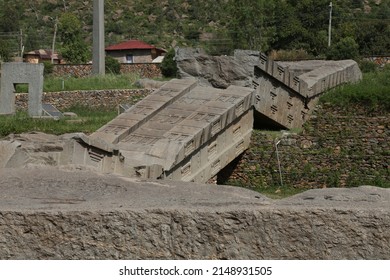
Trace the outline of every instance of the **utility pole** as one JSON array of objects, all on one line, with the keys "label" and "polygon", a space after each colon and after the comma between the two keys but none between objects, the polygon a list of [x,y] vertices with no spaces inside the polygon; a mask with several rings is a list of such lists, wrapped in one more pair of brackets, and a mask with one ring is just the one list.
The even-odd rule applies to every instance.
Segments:
[{"label": "utility pole", "polygon": [[58,17],[56,17],[54,27],[54,32],[52,44],[51,61],[52,65],[54,63],[54,59],[55,45],[57,32],[58,24]]},{"label": "utility pole", "polygon": [[24,30],[20,29],[20,57],[23,62],[24,47],[23,42],[23,31]]},{"label": "utility pole", "polygon": [[332,2],[330,2],[329,7],[330,8],[329,15],[329,22],[328,37],[328,47],[332,46],[331,45],[331,35],[332,19],[332,11],[333,7]]},{"label": "utility pole", "polygon": [[104,46],[105,48],[104,27],[104,0],[94,0],[93,3],[93,53],[92,66],[93,74],[98,75],[105,75],[105,51]]}]

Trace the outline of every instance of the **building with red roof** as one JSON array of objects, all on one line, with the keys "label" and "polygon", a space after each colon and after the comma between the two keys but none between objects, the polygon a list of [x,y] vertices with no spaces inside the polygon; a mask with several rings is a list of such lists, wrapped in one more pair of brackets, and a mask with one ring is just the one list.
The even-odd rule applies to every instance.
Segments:
[{"label": "building with red roof", "polygon": [[152,63],[156,59],[160,57],[165,55],[166,51],[144,42],[139,40],[131,40],[106,47],[105,50],[107,55],[115,58],[121,63]]},{"label": "building with red roof", "polygon": [[57,53],[56,52],[52,53],[52,50],[48,50],[40,49],[39,50],[35,50],[24,54],[23,57],[25,62],[34,63],[41,63],[45,61],[51,62],[53,60],[54,65],[55,64],[59,64],[63,62],[63,59],[61,55]]}]

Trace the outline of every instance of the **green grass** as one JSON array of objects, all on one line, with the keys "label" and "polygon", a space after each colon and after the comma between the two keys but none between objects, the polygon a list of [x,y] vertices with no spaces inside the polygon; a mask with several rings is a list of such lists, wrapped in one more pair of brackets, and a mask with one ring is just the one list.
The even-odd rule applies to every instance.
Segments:
[{"label": "green grass", "polygon": [[[92,90],[115,89],[131,89],[136,88],[133,83],[139,79],[139,74],[130,74],[116,75],[108,74],[102,77],[100,76],[94,76],[82,78],[77,78],[73,77],[69,78],[62,78],[49,76],[44,78],[44,92],[72,91],[75,90]],[[20,93],[28,91],[27,85],[21,84],[16,86],[16,91]]]},{"label": "green grass", "polygon": [[361,82],[354,84],[348,84],[337,88],[330,91],[321,97],[321,102],[325,102],[344,107],[346,106],[361,105],[365,106],[369,110],[381,110],[390,111],[390,67],[385,67],[385,69],[363,74],[363,78]]},{"label": "green grass", "polygon": [[6,136],[12,133],[17,134],[27,132],[36,131],[58,135],[66,133],[78,132],[91,133],[95,131],[111,120],[117,115],[117,111],[115,110],[102,109],[100,110],[81,107],[73,107],[68,110],[78,115],[77,119],[64,118],[59,120],[43,119],[35,119],[28,117],[27,112],[18,112],[12,116],[0,116],[0,137]]}]

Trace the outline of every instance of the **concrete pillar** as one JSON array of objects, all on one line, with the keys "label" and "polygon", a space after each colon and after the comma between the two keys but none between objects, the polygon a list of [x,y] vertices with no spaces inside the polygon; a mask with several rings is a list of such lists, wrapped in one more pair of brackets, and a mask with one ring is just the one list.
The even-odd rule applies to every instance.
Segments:
[{"label": "concrete pillar", "polygon": [[29,89],[28,98],[28,110],[29,116],[34,117],[42,116],[42,106],[43,84],[43,80],[44,64],[36,64],[17,62],[12,63],[4,63],[2,66],[2,76],[0,90],[0,115],[7,115],[15,113],[15,90],[14,86],[17,84],[28,84]]},{"label": "concrete pillar", "polygon": [[93,3],[93,70],[93,74],[98,75],[105,75],[105,50],[104,27],[104,0],[94,0]]}]

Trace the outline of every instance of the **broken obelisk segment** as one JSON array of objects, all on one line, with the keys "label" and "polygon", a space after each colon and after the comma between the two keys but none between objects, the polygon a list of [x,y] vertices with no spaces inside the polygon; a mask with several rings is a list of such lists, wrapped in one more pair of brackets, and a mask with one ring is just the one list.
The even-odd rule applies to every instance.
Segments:
[{"label": "broken obelisk segment", "polygon": [[362,74],[356,62],[352,60],[332,61],[314,60],[291,62],[274,61],[261,53],[258,65],[255,66],[254,73],[253,86],[256,90],[254,108],[258,114],[264,117],[261,121],[270,123],[273,126],[287,128],[300,128],[306,121],[317,104],[320,95],[328,90],[345,83],[353,83],[361,80]]},{"label": "broken obelisk segment", "polygon": [[73,163],[93,166],[104,172],[114,173],[130,177],[161,179],[169,179],[187,181],[206,182],[240,154],[249,146],[253,122],[253,114],[251,110],[254,96],[254,89],[232,86],[226,89],[219,89],[199,86],[195,79],[176,79],[169,82],[88,137],[82,135],[74,149]]}]

